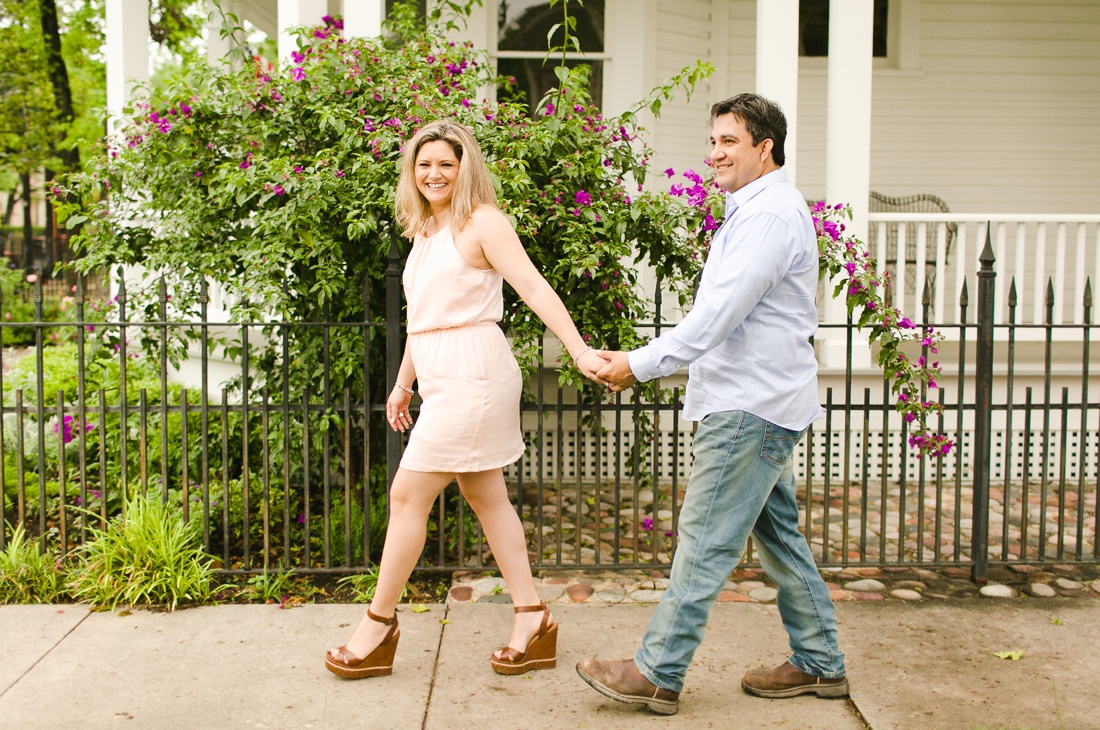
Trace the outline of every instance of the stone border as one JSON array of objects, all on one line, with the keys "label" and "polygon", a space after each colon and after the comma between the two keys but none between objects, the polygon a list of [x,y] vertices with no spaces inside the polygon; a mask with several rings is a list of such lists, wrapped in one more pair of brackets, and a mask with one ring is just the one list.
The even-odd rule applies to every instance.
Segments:
[{"label": "stone border", "polygon": [[[988,585],[979,586],[970,581],[970,569],[949,567],[935,570],[899,567],[846,569],[826,568],[821,571],[834,601],[866,601],[887,600],[910,601],[985,598],[1029,598],[1048,599],[1071,598],[1100,598],[1100,565],[1014,565],[1007,567],[997,566],[990,568]],[[544,570],[534,577],[540,598],[548,604],[641,604],[658,602],[668,586],[667,576],[661,571],[624,571]],[[505,581],[492,572],[459,571],[454,574],[446,603],[512,603]],[[718,598],[719,602],[775,603],[776,589],[762,569],[746,568],[733,571]]]}]

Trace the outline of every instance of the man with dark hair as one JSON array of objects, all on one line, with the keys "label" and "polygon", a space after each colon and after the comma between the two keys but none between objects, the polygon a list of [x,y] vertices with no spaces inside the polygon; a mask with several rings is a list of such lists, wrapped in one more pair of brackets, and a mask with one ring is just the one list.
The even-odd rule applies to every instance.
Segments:
[{"label": "man with dark hair", "polygon": [[710,160],[717,184],[727,193],[726,219],[715,233],[692,310],[673,329],[633,352],[600,352],[610,362],[596,375],[617,390],[690,367],[683,416],[700,423],[693,442],[694,465],[679,518],[679,539],[668,586],[634,658],[620,661],[585,659],[576,666],[581,677],[596,690],[618,701],[644,704],[652,713],[675,714],[687,669],[703,637],[709,611],[742,555],[750,533],[761,564],[778,587],[777,605],[793,651],[788,661],[774,669],[751,669],[742,680],[742,690],[761,697],[778,698],[807,694],[830,698],[849,695],[843,656],[838,646],[835,609],[800,528],[792,453],[808,425],[823,413],[818,399],[816,358],[810,340],[817,327],[816,295],[819,257],[814,226],[803,198],[781,169],[787,122],[779,106],[755,94],[741,94],[713,105]]}]

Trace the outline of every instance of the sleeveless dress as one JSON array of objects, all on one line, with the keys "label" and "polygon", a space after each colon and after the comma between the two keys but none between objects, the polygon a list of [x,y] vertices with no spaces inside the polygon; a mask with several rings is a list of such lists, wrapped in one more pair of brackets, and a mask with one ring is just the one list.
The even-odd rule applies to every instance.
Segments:
[{"label": "sleeveless dress", "polygon": [[500,468],[519,459],[525,449],[520,427],[521,372],[498,322],[503,318],[502,276],[493,269],[475,269],[458,254],[449,225],[430,236],[416,235],[403,275],[408,317],[408,342],[422,404],[400,464],[409,471],[465,473]]}]

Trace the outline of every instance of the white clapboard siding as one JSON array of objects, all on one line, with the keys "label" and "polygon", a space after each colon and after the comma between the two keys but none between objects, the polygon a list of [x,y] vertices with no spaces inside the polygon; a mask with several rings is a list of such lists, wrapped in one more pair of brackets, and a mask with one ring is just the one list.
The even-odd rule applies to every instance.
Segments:
[{"label": "white clapboard siding", "polygon": [[[918,42],[916,70],[901,71],[878,59],[873,71],[871,189],[893,197],[927,192],[943,198],[955,213],[1094,213],[1100,206],[1100,43],[1100,3],[1095,0],[919,0],[920,33],[903,35]],[[716,99],[755,87],[755,0],[659,0],[657,76],[661,80],[699,59],[710,60],[718,69],[710,84],[702,86],[690,102],[668,104],[651,137],[660,168],[697,168],[705,150],[707,106]],[[802,59],[799,84],[798,184],[808,199],[825,197],[826,59]]]}]

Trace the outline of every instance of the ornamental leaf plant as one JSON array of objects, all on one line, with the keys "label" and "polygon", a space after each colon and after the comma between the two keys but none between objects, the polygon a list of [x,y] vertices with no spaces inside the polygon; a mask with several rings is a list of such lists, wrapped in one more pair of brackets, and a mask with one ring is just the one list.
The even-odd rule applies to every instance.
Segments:
[{"label": "ornamental leaf plant", "polygon": [[[706,63],[683,71],[632,110],[613,118],[603,116],[587,93],[587,68],[560,69],[561,87],[527,107],[483,100],[484,88],[515,81],[497,78],[486,56],[468,45],[447,41],[440,30],[455,19],[435,13],[425,29],[405,5],[397,5],[385,38],[346,39],[337,18],[300,31],[298,51],[279,69],[259,58],[228,71],[197,64],[148,94],[85,173],[70,176],[55,186],[60,219],[76,232],[73,245],[84,255],[75,265],[86,272],[139,264],[152,275],[147,286],[128,292],[136,307],[157,319],[153,276],[164,276],[171,294],[170,317],[192,316],[198,310],[201,280],[219,284],[235,302],[231,317],[239,322],[320,321],[355,323],[384,320],[386,256],[395,246],[402,260],[409,246],[393,220],[393,201],[402,147],[424,121],[454,116],[473,131],[485,153],[504,213],[511,218],[526,250],[594,346],[629,348],[642,344],[634,323],[651,317],[651,304],[637,288],[636,265],[647,264],[686,302],[693,272],[683,206],[669,196],[644,191],[650,151],[641,137],[640,110],[659,111],[660,103],[709,73]],[[323,352],[329,353],[332,392],[362,389],[363,345],[358,328],[331,329],[327,345],[315,327],[287,329],[295,393],[321,391]],[[506,286],[505,322],[521,365],[529,371],[537,363],[544,327]],[[266,350],[253,342],[252,360],[270,388],[280,374],[283,330],[271,326]],[[565,361],[560,376],[563,383],[580,383],[580,375]]]}]

